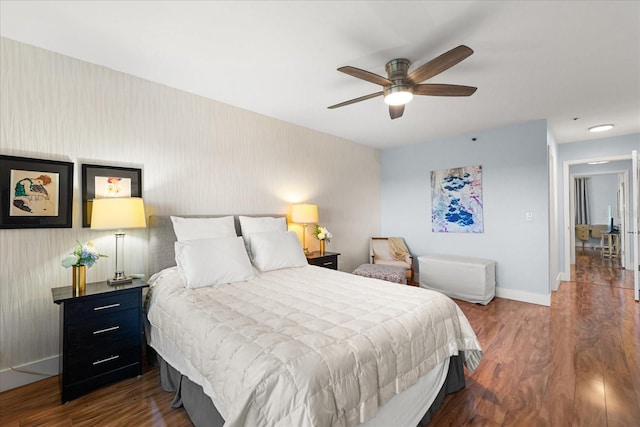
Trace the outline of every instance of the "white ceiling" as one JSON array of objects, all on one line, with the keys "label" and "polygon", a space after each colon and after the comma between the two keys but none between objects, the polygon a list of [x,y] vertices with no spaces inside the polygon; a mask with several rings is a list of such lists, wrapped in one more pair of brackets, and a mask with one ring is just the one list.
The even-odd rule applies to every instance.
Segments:
[{"label": "white ceiling", "polygon": [[[466,2],[434,1],[278,1],[0,1],[0,33],[5,37],[27,43],[276,118],[378,148],[398,146],[474,132],[532,120],[546,118],[558,142],[571,142],[640,132],[640,2],[636,1],[495,1]],[[427,82],[478,86],[477,92],[469,98],[417,97],[407,106],[403,117],[392,121],[381,97],[333,110],[326,106],[378,91],[380,87],[336,71],[339,66],[349,65],[385,76],[384,65],[390,59],[404,57],[415,63],[410,70],[463,43],[476,51],[472,56]],[[585,129],[601,123],[615,123],[614,130],[594,135]]]}]

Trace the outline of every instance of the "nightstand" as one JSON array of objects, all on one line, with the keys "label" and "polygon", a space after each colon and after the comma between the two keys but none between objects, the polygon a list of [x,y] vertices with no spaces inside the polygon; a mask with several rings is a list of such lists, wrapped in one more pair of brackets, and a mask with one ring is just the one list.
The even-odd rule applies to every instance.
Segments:
[{"label": "nightstand", "polygon": [[325,252],[322,256],[319,251],[315,251],[305,255],[307,259],[309,264],[336,270],[338,269],[338,257],[341,253],[329,252]]},{"label": "nightstand", "polygon": [[73,295],[71,286],[52,288],[53,302],[60,305],[60,384],[63,404],[99,387],[122,379],[142,375],[142,346],[143,342],[142,317],[142,289],[149,285],[139,279],[134,279],[133,283],[111,287],[105,282],[87,283],[85,295]]}]

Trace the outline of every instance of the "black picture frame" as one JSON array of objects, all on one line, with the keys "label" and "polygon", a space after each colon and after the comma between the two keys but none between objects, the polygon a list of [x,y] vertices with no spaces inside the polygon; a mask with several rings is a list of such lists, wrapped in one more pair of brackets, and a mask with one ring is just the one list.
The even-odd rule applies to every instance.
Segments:
[{"label": "black picture frame", "polygon": [[[137,168],[119,167],[103,165],[87,164],[82,164],[81,168],[82,195],[82,227],[90,227],[92,201],[96,196],[96,186],[95,188],[96,178],[101,177],[106,178],[110,177],[125,178],[130,180],[130,197],[142,197],[142,170]],[[108,197],[119,197],[116,195],[111,195]],[[128,192],[125,196],[129,196]]]},{"label": "black picture frame", "polygon": [[74,164],[70,162],[3,155],[0,155],[0,229],[37,228],[72,228],[72,209]]}]

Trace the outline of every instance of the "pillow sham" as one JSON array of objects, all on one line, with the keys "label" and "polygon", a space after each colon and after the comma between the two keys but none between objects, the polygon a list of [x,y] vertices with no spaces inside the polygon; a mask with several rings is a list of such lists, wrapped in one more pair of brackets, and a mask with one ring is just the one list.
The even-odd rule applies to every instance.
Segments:
[{"label": "pillow sham", "polygon": [[256,233],[273,232],[287,232],[287,225],[285,217],[255,217],[239,216],[239,219],[241,227],[242,236],[244,240],[247,251],[252,258],[250,241],[251,239],[251,235]]},{"label": "pillow sham", "polygon": [[308,263],[297,236],[295,232],[268,232],[264,233],[252,233],[250,242],[252,257],[251,261],[256,268],[262,272],[285,268],[300,267],[308,265]]},{"label": "pillow sham", "polygon": [[287,231],[286,217],[253,217],[239,216],[239,219],[243,236],[255,233],[272,232],[276,231],[285,232]]},{"label": "pillow sham", "polygon": [[243,241],[240,236],[215,239],[204,239],[175,242],[175,258],[179,273],[186,287],[192,289],[221,284],[245,281],[254,277],[254,271],[245,249]]},{"label": "pillow sham", "polygon": [[207,239],[229,237],[236,237],[237,235],[235,228],[233,216],[229,216],[214,218],[189,218],[170,216],[178,242],[201,239]]}]

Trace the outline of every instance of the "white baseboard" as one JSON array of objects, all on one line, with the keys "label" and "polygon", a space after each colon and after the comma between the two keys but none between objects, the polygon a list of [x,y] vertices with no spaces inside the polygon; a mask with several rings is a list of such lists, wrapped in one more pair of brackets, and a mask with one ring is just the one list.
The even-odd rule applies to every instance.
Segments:
[{"label": "white baseboard", "polygon": [[[54,375],[58,375],[59,371],[59,356],[53,356],[53,357],[30,363],[16,367],[19,371],[10,368],[0,371],[0,393],[8,390],[45,379]],[[20,372],[22,371],[29,371],[27,372]]]},{"label": "white baseboard", "polygon": [[496,297],[514,300],[524,302],[546,306],[550,306],[550,294],[539,294],[516,290],[496,287]]},{"label": "white baseboard", "polygon": [[559,286],[559,285],[563,280],[564,274],[563,272],[559,272],[556,278],[555,283],[552,284],[552,289],[550,289],[554,292],[558,290]]}]

